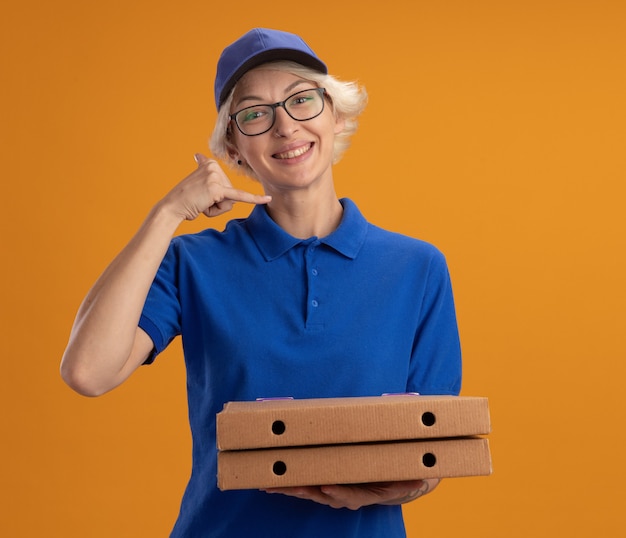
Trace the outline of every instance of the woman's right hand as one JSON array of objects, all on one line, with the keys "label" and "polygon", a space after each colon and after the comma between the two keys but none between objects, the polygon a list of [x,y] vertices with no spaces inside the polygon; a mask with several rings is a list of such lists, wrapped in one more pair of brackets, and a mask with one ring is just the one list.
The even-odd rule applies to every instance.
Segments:
[{"label": "woman's right hand", "polygon": [[209,217],[214,217],[230,211],[236,202],[242,202],[254,204],[265,204],[272,200],[270,196],[254,194],[235,188],[217,162],[200,154],[196,154],[195,158],[198,165],[197,169],[178,184],[163,198],[159,204],[181,220],[195,220],[201,213]]}]

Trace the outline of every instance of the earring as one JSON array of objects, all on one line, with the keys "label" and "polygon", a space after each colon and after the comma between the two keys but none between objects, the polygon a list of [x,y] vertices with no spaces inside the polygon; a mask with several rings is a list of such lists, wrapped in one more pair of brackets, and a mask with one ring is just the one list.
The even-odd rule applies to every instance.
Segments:
[{"label": "earring", "polygon": [[239,159],[238,161],[237,159],[237,163],[240,167],[243,163],[243,161]]}]

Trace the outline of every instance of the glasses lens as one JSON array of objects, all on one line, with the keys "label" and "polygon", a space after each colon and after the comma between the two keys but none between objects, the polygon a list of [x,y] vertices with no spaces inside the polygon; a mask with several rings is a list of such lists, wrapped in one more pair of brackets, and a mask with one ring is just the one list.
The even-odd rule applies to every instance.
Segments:
[{"label": "glasses lens", "polygon": [[318,87],[317,89],[305,90],[297,93],[288,98],[285,103],[285,107],[288,112],[294,119],[302,121],[314,118],[322,112],[324,103],[322,92]]},{"label": "glasses lens", "polygon": [[260,105],[246,108],[237,113],[235,118],[238,126],[245,135],[254,135],[262,133],[269,130],[273,122],[274,112],[273,107],[266,105]]}]

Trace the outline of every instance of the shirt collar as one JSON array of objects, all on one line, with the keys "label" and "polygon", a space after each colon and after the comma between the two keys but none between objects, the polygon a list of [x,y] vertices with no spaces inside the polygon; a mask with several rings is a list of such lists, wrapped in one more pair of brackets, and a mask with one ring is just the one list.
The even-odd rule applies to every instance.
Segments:
[{"label": "shirt collar", "polygon": [[[286,232],[271,219],[264,205],[257,205],[246,221],[247,228],[266,260],[270,261],[277,258],[298,244],[308,242],[312,239],[303,240],[292,236]],[[340,200],[344,209],[342,219],[337,229],[326,237],[319,239],[320,243],[327,245],[348,258],[355,259],[362,245],[367,232],[368,224],[356,205],[348,197]]]}]

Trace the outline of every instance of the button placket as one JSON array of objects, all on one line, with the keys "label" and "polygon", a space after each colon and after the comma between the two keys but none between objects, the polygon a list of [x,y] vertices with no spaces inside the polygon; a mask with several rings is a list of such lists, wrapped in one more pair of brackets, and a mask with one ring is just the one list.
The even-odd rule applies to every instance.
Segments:
[{"label": "button placket", "polygon": [[306,251],[305,258],[307,285],[307,317],[306,322],[307,326],[316,325],[319,321],[320,302],[317,294],[319,271],[315,262],[317,251],[318,242],[315,241],[309,245]]}]

